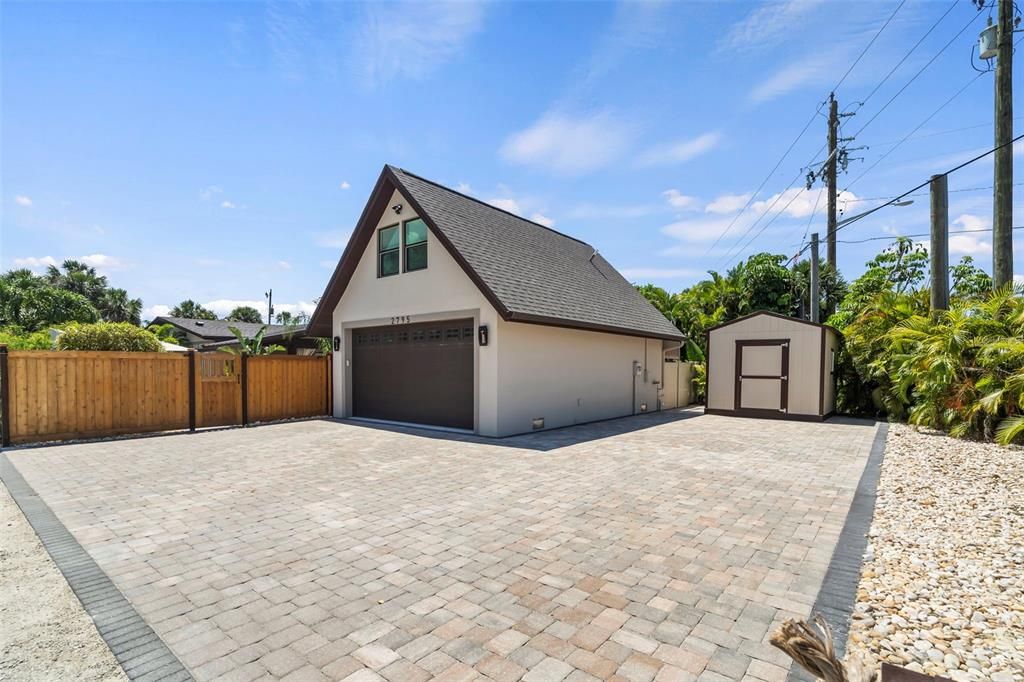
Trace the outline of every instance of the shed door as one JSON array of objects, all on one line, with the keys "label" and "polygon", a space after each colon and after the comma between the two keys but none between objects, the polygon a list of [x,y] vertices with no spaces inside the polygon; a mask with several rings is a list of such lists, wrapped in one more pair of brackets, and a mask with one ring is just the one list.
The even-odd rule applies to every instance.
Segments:
[{"label": "shed door", "polygon": [[746,340],[736,342],[736,382],[735,409],[739,411],[780,412],[785,413],[788,409],[789,340]]},{"label": "shed door", "polygon": [[416,324],[357,329],[352,331],[352,380],[353,416],[403,422],[469,429],[474,427],[473,353],[474,345],[474,326],[472,318]]}]

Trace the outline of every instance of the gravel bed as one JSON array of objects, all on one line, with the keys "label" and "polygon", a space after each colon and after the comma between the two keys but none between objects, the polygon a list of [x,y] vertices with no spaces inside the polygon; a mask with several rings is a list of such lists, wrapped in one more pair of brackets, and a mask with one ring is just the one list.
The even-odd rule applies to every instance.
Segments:
[{"label": "gravel bed", "polygon": [[13,681],[94,680],[127,680],[125,675],[83,608],[5,487],[0,483],[0,679]]},{"label": "gravel bed", "polygon": [[889,430],[875,511],[859,585],[848,650],[860,653],[870,661],[887,661],[922,673],[946,676],[958,682],[989,680],[996,682],[1024,681],[1024,449],[960,440],[894,423]]}]

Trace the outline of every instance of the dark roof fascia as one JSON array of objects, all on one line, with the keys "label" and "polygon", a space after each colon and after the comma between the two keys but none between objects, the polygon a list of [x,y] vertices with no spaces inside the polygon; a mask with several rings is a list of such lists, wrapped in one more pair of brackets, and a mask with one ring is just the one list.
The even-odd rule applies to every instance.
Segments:
[{"label": "dark roof fascia", "polygon": [[716,330],[763,315],[772,317],[791,322],[794,322],[824,329],[831,330],[841,337],[842,335],[837,329],[829,325],[783,315],[772,311],[761,310],[763,311],[756,311],[747,315],[725,322],[721,323],[706,330],[709,333]]},{"label": "dark roof fascia", "polygon": [[412,206],[418,217],[424,221],[442,244],[499,314],[505,320],[510,319],[510,312],[451,242],[448,238],[402,183],[390,166],[385,166],[385,172],[407,200]]},{"label": "dark roof fascia", "polygon": [[376,222],[386,209],[392,193],[396,188],[393,175],[384,171],[380,176],[365,206],[354,231],[307,326],[307,333],[314,336],[330,336],[332,329],[332,315],[372,235]]},{"label": "dark roof fascia", "polygon": [[681,332],[676,336],[641,331],[633,329],[602,325],[592,323],[521,313],[512,312],[506,319],[507,321],[533,324],[596,332],[600,332],[642,338],[668,340],[668,341],[681,342],[685,340],[685,336]]}]

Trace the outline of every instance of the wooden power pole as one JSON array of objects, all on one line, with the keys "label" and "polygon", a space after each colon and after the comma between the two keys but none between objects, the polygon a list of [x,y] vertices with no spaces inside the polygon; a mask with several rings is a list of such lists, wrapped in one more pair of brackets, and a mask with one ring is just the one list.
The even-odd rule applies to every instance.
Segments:
[{"label": "wooden power pole", "polygon": [[827,235],[827,261],[838,273],[836,239],[837,215],[837,170],[839,118],[838,109],[838,103],[833,93],[830,93],[830,104],[828,138],[828,147],[829,155],[827,160],[826,175],[828,196]]},{"label": "wooden power pole", "polygon": [[930,185],[930,210],[931,216],[930,253],[930,302],[932,311],[948,310],[949,302],[949,267],[948,244],[948,177],[944,174],[931,176]]},{"label": "wooden power pole", "polygon": [[997,49],[997,60],[995,72],[995,126],[993,233],[993,283],[996,288],[1013,282],[1012,205],[1013,167],[1013,145],[1012,68],[1014,18],[1014,2],[1010,0],[998,0]]},{"label": "wooden power pole", "polygon": [[819,249],[819,237],[818,233],[811,233],[811,246],[810,250],[811,256],[810,291],[809,297],[810,301],[810,321],[816,323],[820,322],[820,272]]}]

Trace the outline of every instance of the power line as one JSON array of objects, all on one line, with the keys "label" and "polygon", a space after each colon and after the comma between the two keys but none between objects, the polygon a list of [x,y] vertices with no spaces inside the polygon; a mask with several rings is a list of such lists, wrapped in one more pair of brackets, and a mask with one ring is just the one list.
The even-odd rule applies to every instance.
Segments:
[{"label": "power line", "polygon": [[[947,48],[969,28],[982,14],[977,13],[908,81],[852,136],[857,137],[882,113],[891,105],[893,101],[901,95],[938,57],[942,55]],[[890,77],[887,75],[882,82]],[[930,34],[932,29],[928,29]]]},{"label": "power line", "polygon": [[[705,253],[705,257],[716,247],[721,240],[735,225],[738,220],[753,203],[757,196],[806,133],[820,112],[821,103],[817,109],[787,148],[783,154],[741,209],[717,237]],[[869,50],[906,2],[906,0],[902,0],[892,13],[878,30],[837,83],[832,89],[833,92],[838,89]],[[812,161],[821,151],[820,148],[812,157]],[[748,234],[752,227],[747,230]]]},{"label": "power line", "polygon": [[[884,201],[894,198],[889,195],[884,197],[862,197],[845,200],[844,203],[854,203],[868,201]],[[995,189],[993,185],[964,188],[954,189],[948,190],[949,193],[978,191]],[[928,196],[927,191],[913,194],[906,196]],[[1017,182],[1012,186],[1019,186],[1024,185],[1024,182]]]},{"label": "power line", "polygon": [[933,112],[923,121],[917,125],[885,153],[864,170],[850,182],[846,186],[842,191],[847,191],[861,179],[870,172],[875,169],[903,144],[914,133],[924,128],[927,123],[933,119],[955,99],[960,96],[980,78],[985,74],[975,74],[962,88],[953,93],[953,95],[940,104],[937,109]]},{"label": "power line", "polygon": [[[841,243],[852,244],[856,244],[882,240],[896,241],[902,238],[914,238],[929,237],[931,233],[917,233],[919,234],[895,235],[891,235],[871,237],[855,240],[837,240]],[[948,231],[947,234],[955,235],[958,234],[981,233],[992,232],[992,228],[984,228],[980,229]],[[1017,230],[1024,229],[1024,226],[1015,226],[1010,229]]]}]

